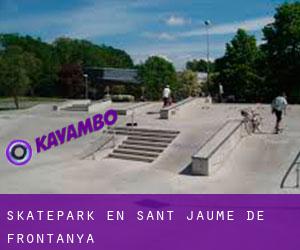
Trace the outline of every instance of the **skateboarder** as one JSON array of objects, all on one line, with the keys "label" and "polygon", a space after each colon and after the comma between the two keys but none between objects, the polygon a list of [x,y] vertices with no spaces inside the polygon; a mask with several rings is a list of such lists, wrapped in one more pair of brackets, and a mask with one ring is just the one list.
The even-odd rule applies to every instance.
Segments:
[{"label": "skateboarder", "polygon": [[275,114],[276,118],[275,133],[278,134],[278,133],[283,130],[280,127],[280,125],[282,118],[283,113],[285,116],[286,114],[286,108],[288,104],[285,93],[283,93],[275,98],[272,103],[272,114]]},{"label": "skateboarder", "polygon": [[163,91],[163,106],[166,107],[170,105],[171,91],[169,85],[166,85],[166,86]]}]

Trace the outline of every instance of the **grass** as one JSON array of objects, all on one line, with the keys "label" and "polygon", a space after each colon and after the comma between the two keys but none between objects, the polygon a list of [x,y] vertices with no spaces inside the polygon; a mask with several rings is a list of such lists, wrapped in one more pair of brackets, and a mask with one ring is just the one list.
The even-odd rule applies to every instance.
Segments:
[{"label": "grass", "polygon": [[[47,98],[49,97],[19,97],[19,103],[20,109],[25,109],[30,108],[34,106],[39,104],[57,102],[61,102],[65,101],[65,99],[53,97]],[[16,110],[15,104],[13,98],[5,97],[0,97],[0,111],[12,110]]]}]

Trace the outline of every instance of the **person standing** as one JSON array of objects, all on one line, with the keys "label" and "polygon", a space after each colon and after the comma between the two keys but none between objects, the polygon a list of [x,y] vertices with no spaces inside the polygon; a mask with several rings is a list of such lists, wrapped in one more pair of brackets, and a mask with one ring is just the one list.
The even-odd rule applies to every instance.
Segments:
[{"label": "person standing", "polygon": [[171,90],[170,89],[169,85],[166,85],[166,86],[163,91],[163,106],[166,107],[170,105]]},{"label": "person standing", "polygon": [[223,86],[220,82],[219,84],[219,102],[222,103],[223,101],[223,97],[224,91]]},{"label": "person standing", "polygon": [[276,97],[273,101],[271,107],[272,105],[272,113],[275,114],[276,118],[275,131],[276,134],[283,130],[280,128],[280,122],[281,124],[283,114],[286,115],[286,109],[288,104],[287,99],[285,93],[282,93],[282,94]]}]

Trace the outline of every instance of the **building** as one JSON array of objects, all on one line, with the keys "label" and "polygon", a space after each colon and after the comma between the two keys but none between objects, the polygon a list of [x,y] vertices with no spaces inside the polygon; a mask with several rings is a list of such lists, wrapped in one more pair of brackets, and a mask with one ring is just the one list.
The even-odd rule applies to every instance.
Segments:
[{"label": "building", "polygon": [[86,67],[88,68],[84,68],[84,72],[87,76],[89,81],[93,82],[94,83],[106,85],[135,84],[140,84],[140,81],[138,77],[138,70],[134,69],[112,68]]}]

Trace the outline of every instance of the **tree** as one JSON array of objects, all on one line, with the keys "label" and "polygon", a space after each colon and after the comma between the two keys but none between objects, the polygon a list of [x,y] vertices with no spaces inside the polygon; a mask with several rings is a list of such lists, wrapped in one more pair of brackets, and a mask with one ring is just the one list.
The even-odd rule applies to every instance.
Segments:
[{"label": "tree", "polygon": [[179,87],[180,85],[180,91],[183,96],[183,97],[194,96],[198,96],[201,90],[198,80],[197,74],[194,72],[190,70],[186,70],[177,74],[178,81],[177,79]]},{"label": "tree", "polygon": [[[58,62],[51,45],[47,43],[43,42],[38,38],[34,38],[30,36],[21,36],[17,34],[0,34],[0,42],[3,44],[4,48],[15,46],[21,48],[24,53],[28,53],[28,59],[27,68],[31,80],[31,84],[30,91],[31,95],[46,96],[50,96],[57,95],[57,89],[56,85],[58,78],[57,79],[58,67]],[[34,58],[30,57],[33,56]]]},{"label": "tree", "polygon": [[[207,72],[208,68],[208,64],[206,60],[201,59],[199,60],[195,60],[195,59],[192,61],[188,61],[186,64],[186,69],[189,70],[196,72]],[[213,62],[209,62],[209,66],[210,72],[213,72],[215,68],[215,64]]]},{"label": "tree", "polygon": [[176,80],[176,72],[174,67],[172,63],[163,58],[157,56],[153,56],[148,58],[144,64],[140,65],[139,70],[139,74],[142,81],[145,85],[145,95],[147,99],[154,100],[158,100],[161,98],[161,94],[163,89],[166,85],[170,85],[170,86],[174,93],[178,88]]},{"label": "tree", "polygon": [[256,41],[255,37],[247,34],[245,30],[239,29],[237,33],[230,43],[226,45],[226,51],[224,56],[216,61],[216,69],[219,73],[218,76],[217,81],[223,84],[226,95],[235,95],[235,97],[241,101],[257,101],[260,95],[260,91],[262,84],[263,79],[259,74],[257,68],[257,64],[260,59],[261,55],[259,49],[256,45]]},{"label": "tree", "polygon": [[103,45],[102,46],[96,45],[88,41],[68,38],[63,37],[55,40],[53,44],[54,50],[61,65],[66,64],[72,64],[76,63],[79,64],[83,67],[95,66],[102,67],[129,68],[133,68],[133,62],[130,56],[124,51]]},{"label": "tree", "polygon": [[266,65],[266,69],[265,73],[267,77],[268,89],[270,90],[269,95],[273,97],[275,95],[280,91],[286,91],[290,100],[300,102],[300,81],[299,83],[300,75],[300,2],[295,2],[293,3],[286,3],[277,8],[275,16],[275,22],[266,26],[263,30],[264,36],[266,43],[262,45],[262,49],[265,54]]},{"label": "tree", "polygon": [[27,64],[26,58],[21,48],[17,47],[10,47],[1,53],[0,62],[0,85],[2,92],[8,96],[13,96],[15,104],[17,109],[19,109],[19,102],[18,97],[23,94],[29,89],[30,79],[26,70],[26,62]]},{"label": "tree", "polygon": [[[16,34],[0,34],[0,44],[5,49],[14,46],[21,48],[27,61],[26,67],[27,75],[30,79],[30,89],[29,94],[37,96],[62,96],[60,85],[61,80],[59,77],[62,68],[67,67],[64,65],[78,65],[82,68],[87,67],[103,67],[126,68],[133,68],[133,62],[130,56],[125,51],[113,48],[113,47],[102,45],[97,45],[85,40],[66,38],[58,38],[51,44],[43,42],[40,38],[34,38],[30,36],[23,36]],[[77,78],[76,73],[74,77]]]}]

